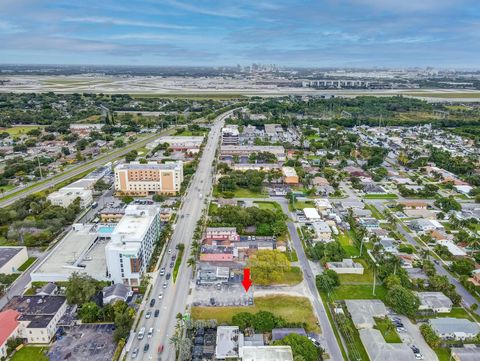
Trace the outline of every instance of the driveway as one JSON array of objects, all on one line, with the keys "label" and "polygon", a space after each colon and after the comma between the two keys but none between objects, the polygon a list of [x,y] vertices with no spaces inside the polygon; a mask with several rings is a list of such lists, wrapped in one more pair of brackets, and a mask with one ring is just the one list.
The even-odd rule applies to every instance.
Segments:
[{"label": "driveway", "polygon": [[398,332],[399,335],[403,342],[410,346],[411,345],[415,345],[420,351],[424,356],[424,361],[438,361],[438,358],[434,351],[431,349],[425,341],[419,330],[419,325],[413,324],[406,316],[398,315],[394,317],[399,317],[404,325],[406,332]]}]

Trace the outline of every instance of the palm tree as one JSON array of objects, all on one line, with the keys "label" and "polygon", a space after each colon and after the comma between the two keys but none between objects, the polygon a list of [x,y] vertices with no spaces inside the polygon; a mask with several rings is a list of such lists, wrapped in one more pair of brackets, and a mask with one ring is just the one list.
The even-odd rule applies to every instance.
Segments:
[{"label": "palm tree", "polygon": [[193,269],[195,268],[196,263],[196,259],[194,257],[190,257],[187,261],[187,265]]}]

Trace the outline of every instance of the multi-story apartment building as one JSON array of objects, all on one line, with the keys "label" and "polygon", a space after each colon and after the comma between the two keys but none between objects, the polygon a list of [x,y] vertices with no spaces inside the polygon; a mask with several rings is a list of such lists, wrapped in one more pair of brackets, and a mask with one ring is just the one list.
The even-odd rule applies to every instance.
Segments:
[{"label": "multi-story apartment building", "polygon": [[180,160],[176,162],[170,162],[163,164],[152,162],[145,164],[141,164],[136,162],[127,164],[120,164],[115,169],[115,191],[128,195],[143,196],[154,194],[175,194],[180,191],[181,184],[183,181],[183,164]]},{"label": "multi-story apartment building", "polygon": [[125,214],[119,222],[111,234],[111,239],[105,248],[107,270],[109,278],[115,283],[121,283],[131,286],[139,286],[142,274],[145,272],[153,252],[155,243],[159,237],[161,228],[160,215],[160,207],[153,205],[141,205],[135,204],[128,206],[125,210]]},{"label": "multi-story apartment building", "polygon": [[17,311],[20,315],[17,319],[19,325],[17,333],[17,337],[24,339],[27,343],[44,344],[49,344],[57,330],[57,324],[65,313],[67,308],[66,298],[63,296],[42,296],[36,295],[34,296],[14,296],[7,304],[4,309]]}]

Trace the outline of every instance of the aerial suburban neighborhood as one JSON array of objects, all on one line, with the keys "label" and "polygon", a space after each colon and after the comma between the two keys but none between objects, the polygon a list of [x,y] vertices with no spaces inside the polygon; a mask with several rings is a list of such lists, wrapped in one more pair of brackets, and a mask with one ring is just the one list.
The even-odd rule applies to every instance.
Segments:
[{"label": "aerial suburban neighborhood", "polygon": [[480,361],[480,2],[476,0],[259,0],[255,1],[183,0],[0,0],[0,361]]},{"label": "aerial suburban neighborhood", "polygon": [[[145,98],[128,96],[82,95],[36,95],[33,101],[62,103],[69,115],[56,121],[59,126],[13,123],[3,128],[1,231],[0,235],[2,358],[28,351],[53,360],[111,359],[246,360],[366,360],[474,360],[480,335],[480,185],[478,136],[464,134],[461,127],[445,127],[436,125],[437,109],[480,111],[476,105],[452,105],[402,97],[356,98],[301,96],[269,98],[226,97],[212,100]],[[397,120],[374,122],[376,108],[391,109],[393,104],[432,109],[432,119],[405,124]],[[88,103],[90,97],[108,105],[79,114],[68,105],[72,100]],[[389,110],[391,119],[407,116],[410,111]],[[358,121],[343,113],[354,103]],[[330,104],[337,104],[337,113],[324,114]],[[34,119],[40,115],[34,108],[27,113]],[[84,152],[92,147],[99,151],[95,154]],[[7,101],[13,94],[0,95]],[[103,148],[96,145],[102,139]]]}]

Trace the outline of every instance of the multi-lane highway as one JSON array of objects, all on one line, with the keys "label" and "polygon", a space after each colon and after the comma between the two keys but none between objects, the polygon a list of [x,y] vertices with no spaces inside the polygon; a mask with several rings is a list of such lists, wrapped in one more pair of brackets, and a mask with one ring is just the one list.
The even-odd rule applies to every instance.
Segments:
[{"label": "multi-lane highway", "polygon": [[[131,358],[134,350],[138,349],[137,359],[146,360],[152,359],[175,360],[175,351],[169,340],[174,335],[176,322],[176,315],[186,311],[192,271],[187,265],[186,260],[189,256],[194,230],[203,210],[206,206],[205,198],[208,198],[212,188],[213,174],[213,165],[222,127],[224,123],[224,119],[230,115],[232,110],[217,117],[211,130],[197,169],[185,194],[177,219],[172,237],[168,247],[173,253],[166,253],[159,267],[166,267],[166,273],[173,273],[170,267],[171,255],[176,252],[176,246],[180,243],[186,244],[184,254],[175,284],[172,277],[167,281],[165,276],[161,276],[157,271],[152,280],[153,284],[149,299],[144,300],[144,311],[137,328],[137,332],[145,326],[145,335],[142,340],[138,340],[138,332],[132,341],[127,358]],[[147,334],[150,328],[153,328],[153,335],[149,338]],[[154,306],[150,307],[151,298],[156,300]],[[146,312],[151,311],[151,317],[146,319]],[[149,345],[148,351],[144,351],[145,344]],[[163,351],[159,353],[159,347],[163,347]],[[155,318],[155,310],[159,311]]]},{"label": "multi-lane highway", "polygon": [[7,194],[5,194],[4,198],[0,198],[0,207],[5,207],[26,196],[49,189],[60,183],[72,178],[85,172],[104,165],[121,157],[128,153],[129,151],[143,147],[148,143],[162,135],[166,135],[172,132],[172,128],[168,130],[145,137],[128,145],[123,148],[116,150],[104,155],[100,155],[97,159],[82,164],[69,169],[60,174],[54,175],[39,183],[20,190],[10,192],[12,195],[7,198]]}]

